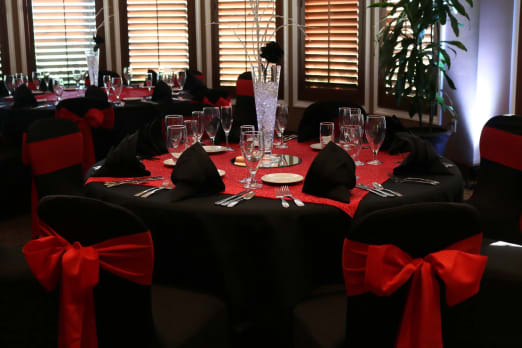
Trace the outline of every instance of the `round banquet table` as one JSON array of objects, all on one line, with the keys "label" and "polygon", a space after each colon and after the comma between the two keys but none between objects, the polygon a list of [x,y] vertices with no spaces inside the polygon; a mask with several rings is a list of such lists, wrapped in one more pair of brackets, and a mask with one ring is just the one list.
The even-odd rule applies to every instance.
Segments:
[{"label": "round banquet table", "polygon": [[[155,281],[172,283],[179,286],[213,293],[223,297],[229,306],[232,322],[236,324],[242,323],[258,332],[257,338],[265,337],[270,342],[281,340],[288,342],[291,331],[291,315],[293,306],[304,299],[320,286],[328,284],[342,284],[341,256],[343,241],[353,219],[379,209],[410,203],[430,201],[461,201],[463,190],[461,174],[456,166],[451,168],[452,175],[431,175],[425,177],[441,181],[437,186],[415,184],[384,182],[383,186],[400,192],[405,196],[394,198],[381,198],[370,193],[362,198],[352,217],[343,210],[331,205],[307,203],[304,207],[296,207],[292,201],[288,209],[282,208],[280,200],[256,197],[249,201],[245,201],[233,208],[216,207],[213,203],[226,195],[220,194],[171,202],[169,190],[160,191],[146,199],[133,197],[145,187],[138,185],[122,185],[109,189],[100,182],[89,182],[86,186],[87,195],[124,206],[140,216],[149,227],[154,241],[155,255]],[[230,160],[239,154],[237,151],[209,156],[216,162],[219,155],[223,157],[229,165],[221,168],[228,172],[235,171]],[[312,160],[317,153],[310,149],[300,154]],[[362,150],[361,160],[369,160],[371,155],[368,150]],[[260,169],[257,177],[272,172],[277,169]],[[292,140],[288,153],[295,146],[303,146]],[[293,193],[297,192],[298,185],[290,187]],[[288,167],[286,171],[291,172],[293,167]]]}]

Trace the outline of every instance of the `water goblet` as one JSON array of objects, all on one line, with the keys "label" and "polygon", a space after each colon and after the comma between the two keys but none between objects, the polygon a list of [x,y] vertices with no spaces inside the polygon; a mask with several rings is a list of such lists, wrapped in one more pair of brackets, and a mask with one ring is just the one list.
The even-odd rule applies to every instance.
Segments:
[{"label": "water goblet", "polygon": [[197,128],[197,140],[200,144],[201,143],[201,139],[205,131],[205,124],[204,115],[203,111],[193,111],[192,113],[192,117],[195,122],[196,120]]},{"label": "water goblet", "polygon": [[123,83],[122,78],[118,77],[113,77],[111,83],[111,87],[116,98],[115,104],[117,105],[121,105],[122,103],[120,99],[120,96],[122,92],[123,88]]},{"label": "water goblet", "polygon": [[178,84],[180,90],[183,90],[186,80],[186,71],[184,70],[182,70],[178,72],[177,80]]},{"label": "water goblet", "polygon": [[113,78],[109,75],[104,75],[103,78],[104,89],[105,89],[107,96],[111,95],[110,94],[112,79]]},{"label": "water goblet", "polygon": [[147,73],[146,76],[146,78],[144,82],[145,87],[149,88],[148,89],[147,99],[151,99],[151,91],[153,83],[153,74],[151,73]]},{"label": "water goblet", "polygon": [[377,159],[377,155],[380,148],[384,140],[386,132],[386,123],[385,116],[375,115],[368,115],[366,122],[365,131],[367,139],[373,154],[373,160],[366,163],[373,165],[380,165],[383,163]]},{"label": "water goblet", "polygon": [[39,90],[40,86],[41,77],[40,74],[35,71],[33,71],[31,75],[33,85],[36,90]]},{"label": "water goblet", "polygon": [[334,123],[332,122],[321,122],[320,125],[320,140],[321,148],[324,148],[329,142],[334,141]]},{"label": "water goblet", "polygon": [[165,135],[166,133],[167,135],[167,130],[169,126],[178,125],[184,125],[184,120],[182,115],[166,115],[164,118]]},{"label": "water goblet", "polygon": [[15,76],[13,75],[5,75],[4,78],[4,83],[8,91],[9,96],[13,95],[16,87],[14,86],[16,85],[15,80]]},{"label": "water goblet", "polygon": [[197,120],[191,119],[189,120],[185,120],[184,123],[186,129],[185,142],[185,149],[186,149],[198,142],[198,125]]},{"label": "water goblet", "polygon": [[225,134],[227,151],[233,151],[233,149],[229,148],[228,137],[232,127],[233,121],[233,113],[232,106],[221,106],[220,113],[220,117],[221,125]]},{"label": "water goblet", "polygon": [[220,111],[219,107],[205,107],[203,108],[205,124],[205,129],[207,134],[211,140],[213,145],[215,145],[215,138],[217,133],[219,129],[220,121]]},{"label": "water goblet", "polygon": [[53,81],[53,87],[54,93],[55,93],[57,98],[56,105],[61,101],[61,99],[64,89],[63,82],[61,78],[54,78]]},{"label": "water goblet", "polygon": [[123,76],[127,85],[128,86],[130,87],[131,86],[132,76],[132,68],[129,66],[123,68]]},{"label": "water goblet", "polygon": [[287,124],[288,118],[288,105],[282,103],[278,103],[280,104],[277,104],[276,115],[276,128],[281,140],[280,144],[275,146],[277,147],[276,148],[284,149],[288,148],[288,146],[284,141],[284,132]]},{"label": "water goblet", "polygon": [[177,149],[180,144],[183,143],[186,133],[186,129],[184,125],[172,125],[167,127],[167,148],[169,153],[175,158],[177,154]]},{"label": "water goblet", "polygon": [[339,123],[339,127],[340,127],[351,124],[350,123],[350,108],[348,107],[339,107],[338,110]]},{"label": "water goblet", "polygon": [[[240,128],[240,140],[242,134],[247,132],[251,132],[255,131],[255,126],[253,125],[241,125]],[[250,176],[249,176],[239,180],[240,183],[244,184],[249,182],[250,180]]]},{"label": "water goblet", "polygon": [[262,184],[256,182],[255,177],[261,161],[264,155],[264,143],[263,136],[262,132],[258,131],[249,131],[241,134],[240,143],[241,151],[250,174],[250,178],[249,182],[245,183],[245,188],[250,189],[255,189],[262,188]]}]

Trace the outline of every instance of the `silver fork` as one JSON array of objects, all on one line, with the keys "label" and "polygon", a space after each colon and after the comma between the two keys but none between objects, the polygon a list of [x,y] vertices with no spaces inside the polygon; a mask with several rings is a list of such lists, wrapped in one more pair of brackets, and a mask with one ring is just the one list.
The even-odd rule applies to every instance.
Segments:
[{"label": "silver fork", "polygon": [[305,204],[303,202],[292,195],[288,186],[289,185],[283,185],[281,188],[283,195],[283,196],[292,198],[294,202],[298,207],[303,207]]},{"label": "silver fork", "polygon": [[289,203],[284,199],[285,196],[282,187],[276,187],[275,190],[275,197],[281,199],[281,203],[284,208],[288,208],[289,207]]}]

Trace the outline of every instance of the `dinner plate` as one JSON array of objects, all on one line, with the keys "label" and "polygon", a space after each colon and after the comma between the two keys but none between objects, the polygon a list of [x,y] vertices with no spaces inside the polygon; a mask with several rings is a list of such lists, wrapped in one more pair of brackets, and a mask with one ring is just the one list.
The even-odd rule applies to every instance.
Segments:
[{"label": "dinner plate", "polygon": [[310,147],[311,148],[315,150],[322,150],[323,148],[322,144],[320,143],[313,143],[315,144],[311,144]]},{"label": "dinner plate", "polygon": [[172,167],[176,165],[176,160],[175,162],[173,158],[169,158],[163,161],[163,162],[165,166]]},{"label": "dinner plate", "polygon": [[302,175],[291,173],[270,173],[272,174],[267,174],[261,177],[261,179],[263,182],[275,184],[289,184],[301,182],[304,179]]},{"label": "dinner plate", "polygon": [[221,177],[222,177],[226,174],[225,170],[219,169],[218,168],[218,172]]},{"label": "dinner plate", "polygon": [[44,94],[49,93],[51,92],[36,90],[32,90],[32,94],[36,94],[36,95],[40,94]]},{"label": "dinner plate", "polygon": [[202,148],[208,153],[217,153],[226,151],[227,148],[223,146],[215,145],[206,145]]},{"label": "dinner plate", "polygon": [[176,159],[178,159],[181,155],[183,153],[179,152],[177,153],[171,153],[171,156],[175,158]]}]

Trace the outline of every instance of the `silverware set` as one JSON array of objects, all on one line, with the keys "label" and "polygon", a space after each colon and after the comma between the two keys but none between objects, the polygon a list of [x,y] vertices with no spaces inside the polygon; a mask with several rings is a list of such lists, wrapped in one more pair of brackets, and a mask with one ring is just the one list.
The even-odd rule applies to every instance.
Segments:
[{"label": "silverware set", "polygon": [[104,185],[109,188],[125,184],[133,184],[138,185],[150,181],[160,180],[165,179],[161,176],[157,176],[155,177],[136,178],[116,180],[104,182]]},{"label": "silverware set", "polygon": [[385,198],[401,197],[404,196],[400,193],[392,190],[386,189],[379,184],[374,182],[372,187],[369,186],[364,184],[356,184],[356,187],[370,192],[380,197]]},{"label": "silverware set", "polygon": [[431,185],[435,186],[436,185],[440,184],[440,182],[436,180],[414,177],[403,177],[405,178],[398,177],[394,175],[389,174],[390,179],[394,182],[397,183],[415,183]]},{"label": "silverware set", "polygon": [[216,205],[230,208],[235,206],[241,202],[243,201],[252,199],[255,196],[256,192],[251,190],[246,190],[234,195],[230,196],[215,202],[213,203]]},{"label": "silverware set", "polygon": [[289,208],[289,203],[285,200],[285,196],[291,198],[298,207],[302,207],[305,205],[303,202],[292,195],[288,186],[284,185],[279,187],[275,188],[275,196],[276,198],[280,198],[282,206],[285,208]]},{"label": "silverware set", "polygon": [[156,193],[162,190],[168,190],[173,189],[167,185],[169,184],[162,184],[162,186],[156,187],[156,186],[148,188],[133,195],[136,197],[143,198],[147,198]]}]

